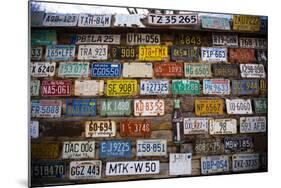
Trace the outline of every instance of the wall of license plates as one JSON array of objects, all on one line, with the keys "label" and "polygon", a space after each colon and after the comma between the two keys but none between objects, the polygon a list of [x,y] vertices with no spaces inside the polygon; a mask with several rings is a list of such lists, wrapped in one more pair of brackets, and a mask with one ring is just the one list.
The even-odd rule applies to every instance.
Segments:
[{"label": "wall of license plates", "polygon": [[31,186],[81,183],[89,183],[144,179],[197,176],[267,171],[267,17],[243,15],[222,15],[207,13],[145,9],[147,14],[138,14],[133,8],[130,14],[116,14],[115,12],[103,14],[83,14],[63,14],[38,11],[31,14],[30,80],[30,142],[31,154],[30,168]]}]

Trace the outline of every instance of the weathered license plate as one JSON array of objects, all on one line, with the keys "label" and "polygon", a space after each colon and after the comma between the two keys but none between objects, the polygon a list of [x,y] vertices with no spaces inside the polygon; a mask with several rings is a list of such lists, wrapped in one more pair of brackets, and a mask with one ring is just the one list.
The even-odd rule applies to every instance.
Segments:
[{"label": "weathered license plate", "polygon": [[76,37],[75,43],[78,44],[120,44],[120,41],[121,35],[107,34],[77,34]]},{"label": "weathered license plate", "polygon": [[165,110],[164,112],[165,107],[164,100],[160,99],[137,99],[139,100],[134,100],[134,116],[160,116],[164,115]]},{"label": "weathered license plate", "polygon": [[214,138],[210,139],[202,139],[196,140],[194,150],[196,154],[219,154],[223,152],[223,145],[220,139],[217,139]]},{"label": "weathered license plate", "polygon": [[255,113],[267,113],[267,98],[255,98],[253,99],[254,105]]},{"label": "weathered license plate", "polygon": [[255,95],[259,94],[259,80],[232,80],[232,94],[237,95]]},{"label": "weathered license plate", "polygon": [[169,94],[169,80],[140,80],[140,95],[165,95]]},{"label": "weathered license plate", "polygon": [[152,46],[145,45],[147,46],[139,46],[139,49],[138,60],[143,61],[161,61],[166,60],[164,59],[168,57],[168,47],[166,46],[150,45]]},{"label": "weathered license plate", "polygon": [[41,80],[31,80],[30,85],[30,95],[33,96],[39,96],[40,81]]},{"label": "weathered license plate", "polygon": [[61,110],[62,102],[58,100],[32,100],[31,103],[31,117],[35,117],[52,118],[57,118],[61,116]]},{"label": "weathered license plate", "polygon": [[260,95],[267,95],[267,80],[263,79],[260,79],[259,87],[260,89]]},{"label": "weathered license plate", "polygon": [[32,177],[33,178],[37,179],[50,178],[63,178],[65,177],[66,167],[65,162],[61,161],[38,161],[34,162],[34,160],[31,165],[32,165],[31,171]]},{"label": "weathered license plate", "polygon": [[32,143],[31,146],[31,155],[32,159],[57,159],[59,156],[59,144],[55,143]]},{"label": "weathered license plate", "polygon": [[56,30],[33,30],[31,33],[31,45],[56,45],[57,43],[57,39]]},{"label": "weathered license plate", "polygon": [[229,157],[225,155],[221,155],[219,156],[213,156],[201,157],[201,172],[203,175],[208,174],[219,173],[228,172],[229,170]]},{"label": "weathered license plate", "polygon": [[169,175],[190,175],[192,172],[192,153],[170,153],[169,156]]},{"label": "weathered license plate", "polygon": [[241,77],[246,78],[265,78],[265,73],[264,66],[261,64],[240,64]]},{"label": "weathered license plate", "polygon": [[182,26],[193,25],[197,25],[199,22],[197,13],[194,13],[190,14],[165,14],[167,15],[159,14],[148,14],[147,19],[148,17],[148,24],[151,25],[160,26],[175,25]]},{"label": "weathered license plate", "polygon": [[120,124],[120,136],[125,137],[150,137],[151,133],[152,125],[151,121],[147,120],[137,120],[133,119],[135,120],[122,120]]},{"label": "weathered license plate", "polygon": [[43,47],[32,47],[31,50],[31,60],[41,60],[43,53]]},{"label": "weathered license plate", "polygon": [[227,113],[230,114],[252,114],[252,109],[251,100],[249,99],[226,99],[226,105]]},{"label": "weathered license plate", "polygon": [[160,161],[122,161],[118,162],[107,162],[106,165],[106,170],[105,172],[106,176],[117,176],[126,175],[124,176],[132,175],[151,174],[159,174],[160,172]]},{"label": "weathered license plate", "polygon": [[102,80],[75,80],[75,85],[74,92],[75,96],[99,96],[103,95],[104,89],[104,81]]},{"label": "weathered license plate", "polygon": [[219,47],[201,47],[201,57],[203,62],[227,62],[227,48]]},{"label": "weathered license plate", "polygon": [[88,77],[89,75],[89,62],[60,62],[59,64],[58,77],[75,77],[73,78]]},{"label": "weathered license plate", "polygon": [[105,100],[100,100],[100,115],[103,116],[130,116],[131,114],[131,100],[129,99],[109,99]]},{"label": "weathered license plate", "polygon": [[235,119],[211,119],[209,125],[209,134],[212,135],[230,134],[236,134],[237,132],[237,120]]},{"label": "weathered license plate", "polygon": [[107,60],[108,50],[108,45],[79,45],[78,54],[77,59],[80,60]]},{"label": "weathered license plate", "polygon": [[118,59],[125,60],[132,60],[136,59],[136,56],[137,52],[136,47],[130,46],[115,46],[111,48],[111,55],[112,59],[116,59],[120,60]]},{"label": "weathered license plate", "polygon": [[182,79],[180,80],[172,80],[172,94],[189,94],[193,95],[200,94],[200,84],[199,80],[186,80]]},{"label": "weathered license plate", "polygon": [[51,61],[66,60],[64,61],[73,60],[75,57],[75,45],[51,45],[46,47],[45,59]]},{"label": "weathered license plate", "polygon": [[229,19],[220,17],[214,17],[206,16],[202,16],[201,19],[202,28],[211,29],[226,30],[230,30],[230,23]]},{"label": "weathered license plate", "polygon": [[102,162],[99,160],[90,160],[88,161],[71,161],[69,165],[69,179],[72,180],[86,180],[99,179],[101,178],[102,170]]},{"label": "weathered license plate", "polygon": [[244,48],[230,48],[229,51],[229,61],[235,63],[235,62],[240,63],[251,63],[255,61],[256,61],[255,53],[254,49]]},{"label": "weathered license plate", "polygon": [[96,116],[96,108],[97,104],[95,99],[66,99],[66,112],[65,112],[67,116],[92,116],[90,117]]},{"label": "weathered license plate", "polygon": [[152,63],[142,63],[139,62],[135,63],[123,63],[123,70],[122,74],[123,78],[149,78],[153,77],[153,68]]},{"label": "weathered license plate", "polygon": [[255,170],[259,168],[259,154],[236,154],[232,156],[232,169],[234,172],[241,171]]},{"label": "weathered license plate", "polygon": [[251,137],[225,137],[224,140],[224,144],[225,152],[228,153],[235,152],[233,153],[242,152],[251,152],[253,148],[253,141]]},{"label": "weathered license plate", "polygon": [[267,62],[268,60],[268,54],[267,50],[259,49],[254,50],[256,51],[256,57],[257,61],[263,63],[263,62]]},{"label": "weathered license plate", "polygon": [[182,46],[172,46],[171,51],[171,60],[176,61],[184,61],[197,62],[199,59],[200,49],[196,47]]},{"label": "weathered license plate", "polygon": [[184,118],[184,134],[208,134],[209,126],[209,121],[212,119],[210,118]]},{"label": "weathered license plate", "polygon": [[30,137],[33,139],[35,139],[39,137],[39,122],[37,121],[30,121]]},{"label": "weathered license plate", "polygon": [[116,134],[116,122],[114,121],[110,121],[111,120],[107,121],[86,121],[85,126],[85,136],[88,137],[114,137]]},{"label": "weathered license plate", "polygon": [[130,158],[132,154],[131,147],[131,141],[124,140],[111,140],[109,141],[104,141],[100,142],[99,153],[99,157],[102,158]]},{"label": "weathered license plate", "polygon": [[191,34],[181,33],[180,34],[176,34],[176,39],[175,43],[177,44],[184,45],[201,46],[202,44],[202,36],[197,34],[189,33]]},{"label": "weathered license plate", "polygon": [[51,62],[35,62],[30,64],[32,65],[30,66],[31,70],[31,76],[34,77],[50,77],[54,76],[56,67],[56,63],[55,62],[49,63]]},{"label": "weathered license plate", "polygon": [[204,79],[203,82],[203,94],[216,95],[229,95],[230,93],[230,80],[226,79]]},{"label": "weathered license plate", "polygon": [[211,77],[212,75],[211,68],[211,64],[199,63],[185,63],[184,65],[184,69],[185,77]]},{"label": "weathered license plate", "polygon": [[107,80],[106,87],[106,95],[109,96],[133,96],[137,94],[138,87],[137,80],[128,80],[122,79],[124,80]]},{"label": "weathered license plate", "polygon": [[237,47],[238,45],[238,35],[227,35],[217,34],[213,34],[212,37],[212,44],[216,46],[230,46]]},{"label": "weathered license plate", "polygon": [[258,116],[254,117],[241,117],[240,120],[240,133],[253,133],[266,132],[266,117],[264,116]]},{"label": "weathered license plate", "polygon": [[66,141],[68,142],[63,142],[62,159],[74,159],[91,158],[95,158],[95,141]]},{"label": "weathered license plate", "polygon": [[117,27],[139,27],[137,28],[146,27],[142,24],[141,20],[145,18],[144,14],[115,14],[114,17],[115,18],[114,25],[112,26]]},{"label": "weathered license plate", "polygon": [[244,31],[249,31],[253,32],[261,30],[260,29],[260,17],[258,16],[239,15],[238,15],[234,15],[233,18],[233,30]]},{"label": "weathered license plate", "polygon": [[183,64],[181,63],[154,63],[154,76],[157,77],[182,77],[183,73]]},{"label": "weathered license plate", "polygon": [[72,80],[43,80],[41,84],[40,91],[41,89],[41,96],[71,96],[72,92]]},{"label": "weathered license plate", "polygon": [[99,63],[93,63],[92,66],[92,71],[91,73],[92,77],[97,78],[117,78],[121,76],[121,64],[119,63],[101,62],[97,62]]},{"label": "weathered license plate", "polygon": [[141,33],[127,33],[127,39],[126,44],[131,45],[148,45],[152,44],[155,45],[159,45],[160,43],[160,35],[158,34]]},{"label": "weathered license plate", "polygon": [[77,14],[64,14],[50,13],[46,13],[46,14],[43,21],[43,26],[50,26],[54,27],[61,26],[65,27],[66,26],[76,26],[77,24],[78,19],[79,15]]},{"label": "weathered license plate", "polygon": [[250,38],[240,37],[239,39],[240,47],[243,48],[254,48],[263,49],[267,48],[267,40],[264,38]]},{"label": "weathered license plate", "polygon": [[135,154],[139,157],[144,156],[166,156],[167,154],[167,140],[163,139],[143,139],[141,140],[137,140],[136,147],[137,154]]},{"label": "weathered license plate", "polygon": [[223,112],[224,105],[224,101],[221,99],[195,99],[195,113],[197,116],[214,115],[221,115],[225,112]]},{"label": "weathered license plate", "polygon": [[80,14],[79,16],[78,27],[110,27],[111,23],[111,19],[112,15],[108,14]]},{"label": "weathered license plate", "polygon": [[213,76],[218,77],[237,77],[239,74],[239,69],[237,64],[226,64],[221,63],[217,64],[212,64],[212,66]]}]

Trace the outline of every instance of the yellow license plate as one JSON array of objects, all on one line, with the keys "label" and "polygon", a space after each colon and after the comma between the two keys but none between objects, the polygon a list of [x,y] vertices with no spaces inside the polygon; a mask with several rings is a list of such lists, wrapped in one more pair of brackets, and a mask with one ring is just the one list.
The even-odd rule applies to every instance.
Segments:
[{"label": "yellow license plate", "polygon": [[106,95],[109,96],[133,96],[137,94],[138,90],[137,84],[137,80],[107,80],[106,91]]},{"label": "yellow license plate", "polygon": [[161,46],[157,45],[159,46],[139,46],[139,54],[138,59],[141,61],[161,61],[168,57],[168,47],[166,46]]},{"label": "yellow license plate", "polygon": [[32,158],[37,159],[57,159],[59,156],[59,145],[54,143],[33,143],[31,146],[31,152]]},{"label": "yellow license plate", "polygon": [[224,102],[222,99],[196,99],[195,102],[195,113],[197,116],[214,115],[221,115],[223,114]]},{"label": "yellow license plate", "polygon": [[260,31],[260,17],[258,16],[254,16],[238,15],[234,15],[233,18],[233,30],[246,31],[250,31],[254,32],[256,31]]}]

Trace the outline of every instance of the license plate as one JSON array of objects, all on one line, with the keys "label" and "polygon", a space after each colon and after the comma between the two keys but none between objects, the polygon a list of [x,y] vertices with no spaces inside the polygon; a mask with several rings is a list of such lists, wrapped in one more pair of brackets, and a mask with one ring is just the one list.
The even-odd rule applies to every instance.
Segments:
[{"label": "license plate", "polygon": [[239,39],[240,47],[243,48],[254,48],[263,49],[267,48],[267,40],[264,38],[250,38],[240,37]]},{"label": "license plate", "polygon": [[43,47],[32,47],[31,50],[31,60],[41,60],[42,59],[43,51]]},{"label": "license plate", "polygon": [[169,175],[190,175],[192,172],[192,153],[170,153],[169,156]]},{"label": "license plate", "polygon": [[184,71],[185,77],[211,77],[212,75],[211,68],[211,64],[197,63],[185,63],[184,66]]},{"label": "license plate", "polygon": [[50,13],[46,13],[43,22],[43,26],[50,26],[54,27],[61,26],[76,26],[77,24],[78,19],[79,15],[77,14],[64,14]]},{"label": "license plate", "polygon": [[61,115],[61,110],[62,102],[58,100],[32,100],[31,103],[31,117],[48,118],[59,118]]},{"label": "license plate", "polygon": [[45,59],[50,61],[54,61],[65,60],[65,61],[72,60],[75,58],[75,45],[51,45],[46,47]]},{"label": "license plate", "polygon": [[240,117],[240,133],[253,133],[266,132],[266,117],[264,116],[257,116],[255,117]]},{"label": "license plate", "polygon": [[114,23],[114,27],[128,27],[141,28],[145,27],[141,21],[142,20],[145,18],[144,14],[119,14],[119,13],[114,15],[115,20]]},{"label": "license plate", "polygon": [[89,62],[60,62],[59,64],[58,77],[73,77],[75,78],[88,77],[89,73]]},{"label": "license plate", "polygon": [[107,80],[106,89],[106,95],[109,96],[133,96],[137,94],[138,90],[137,85],[138,87],[137,80],[127,80],[123,79],[125,80]]},{"label": "license plate", "polygon": [[230,80],[226,79],[204,79],[203,82],[203,94],[216,95],[229,95],[230,93]]},{"label": "license plate", "polygon": [[[139,63],[123,63],[123,72],[122,74],[123,78],[151,78],[153,75],[153,68],[152,63],[143,63],[137,62]],[[138,71],[141,70],[143,71]]]},{"label": "license plate", "polygon": [[152,174],[159,174],[160,172],[160,161],[122,161],[118,162],[107,162],[106,165],[106,170],[105,175],[108,176],[117,176],[126,175],[124,176],[133,175]]},{"label": "license plate", "polygon": [[96,108],[97,104],[95,99],[66,99],[66,110],[65,112],[67,116],[92,116],[90,117],[96,116]]},{"label": "license plate", "polygon": [[151,121],[147,120],[143,119],[145,120],[130,119],[132,120],[122,120],[120,124],[120,136],[125,137],[150,137],[152,129],[152,125]]},{"label": "license plate", "polygon": [[224,155],[220,155],[222,156],[213,156],[201,157],[201,172],[203,175],[208,174],[219,173],[228,172],[229,170],[229,157]]},{"label": "license plate", "polygon": [[168,47],[166,46],[159,46],[155,45],[153,46],[139,46],[139,49],[138,60],[143,61],[161,61],[165,60],[168,56]]},{"label": "license plate", "polygon": [[126,44],[131,45],[151,45],[149,44],[156,45],[160,45],[160,36],[159,34],[137,33],[127,33],[127,39]]},{"label": "license plate", "polygon": [[268,60],[268,55],[267,50],[257,49],[256,52],[256,57],[257,61],[263,63],[263,62],[267,62]]},{"label": "license plate", "polygon": [[32,162],[32,166],[31,170],[32,178],[38,179],[49,178],[63,178],[65,177],[66,167],[65,162],[61,161],[35,161],[37,162]]},{"label": "license plate", "polygon": [[57,159],[59,156],[59,144],[53,143],[32,143],[31,146],[31,155],[32,159]]},{"label": "license plate", "polygon": [[101,179],[102,167],[102,162],[99,160],[90,160],[88,161],[71,161],[69,165],[69,179],[72,180],[88,180],[97,179]]},{"label": "license plate", "polygon": [[56,63],[55,62],[51,63],[47,62],[35,62],[30,64],[32,65],[30,66],[31,70],[31,76],[34,77],[50,77],[54,76],[56,67]]},{"label": "license plate", "polygon": [[249,99],[243,100],[245,99],[235,99],[229,100],[231,99],[226,99],[226,105],[227,113],[230,114],[252,114],[252,109],[251,100]]},{"label": "license plate", "polygon": [[56,45],[57,43],[57,38],[56,31],[54,30],[33,30],[31,33],[31,45]]},{"label": "license plate", "polygon": [[251,152],[253,148],[253,141],[251,137],[226,137],[224,139],[224,143],[225,151],[226,153],[237,152],[235,153],[242,152]]},{"label": "license plate", "polygon": [[182,46],[172,46],[171,49],[171,60],[174,61],[182,61],[197,62],[199,59],[200,49],[196,47]]},{"label": "license plate", "polygon": [[134,116],[163,116],[164,114],[165,105],[164,104],[164,100],[156,99],[140,99],[138,100],[134,100]]},{"label": "license plate", "polygon": [[136,47],[130,46],[115,46],[111,48],[111,55],[112,59],[125,60],[132,60],[136,59],[137,50]]},{"label": "license plate", "polygon": [[260,95],[267,95],[267,80],[263,79],[260,79],[260,86],[259,84],[260,90]]},{"label": "license plate", "polygon": [[259,94],[259,80],[232,80],[232,94],[237,95],[255,95]]},{"label": "license plate", "polygon": [[261,64],[240,64],[240,70],[242,79],[243,78],[265,78],[265,73],[264,66]]},{"label": "license plate", "polygon": [[223,152],[223,145],[220,139],[214,138],[210,139],[202,139],[196,140],[195,144],[194,151],[196,154],[218,154]]},{"label": "license plate", "polygon": [[195,113],[197,116],[214,115],[223,115],[224,111],[223,113],[224,104],[224,100],[220,99],[195,99]]},{"label": "license plate", "polygon": [[169,94],[169,80],[140,80],[140,95],[165,95]]},{"label": "license plate", "polygon": [[255,62],[256,60],[255,53],[254,49],[244,48],[230,48],[229,51],[229,61],[233,63],[244,63]]},{"label": "license plate", "polygon": [[253,99],[254,105],[255,113],[267,113],[267,108],[268,110],[267,105],[267,98],[255,98]]},{"label": "license plate", "polygon": [[183,80],[172,80],[172,94],[191,94],[193,95],[200,94],[200,84],[199,80],[187,80],[181,79]]},{"label": "license plate", "polygon": [[234,15],[233,18],[233,30],[242,31],[248,31],[255,32],[260,30],[260,17],[258,16],[239,15]]},{"label": "license plate", "polygon": [[201,20],[202,28],[209,29],[213,29],[226,30],[230,30],[230,22],[227,18],[217,17],[201,16]]},{"label": "license plate", "polygon": [[35,139],[39,137],[39,122],[37,121],[30,121],[30,137],[33,139]]},{"label": "license plate", "polygon": [[107,60],[108,49],[108,45],[79,45],[78,54],[78,60]]},{"label": "license plate", "polygon": [[95,158],[95,141],[66,141],[68,142],[63,142],[62,159],[73,159],[90,158]]},{"label": "license plate", "polygon": [[154,76],[157,77],[182,77],[183,73],[183,64],[181,63],[154,63]]},{"label": "license plate", "polygon": [[237,64],[225,64],[219,63],[221,64],[212,64],[212,70],[213,76],[218,77],[238,77],[239,73],[239,68]]},{"label": "license plate", "polygon": [[99,63],[93,63],[92,66],[92,71],[91,73],[92,77],[97,78],[117,78],[121,76],[121,64],[119,63],[101,62],[97,62]]},{"label": "license plate", "polygon": [[41,89],[41,96],[71,96],[72,92],[72,80],[43,80],[41,84],[40,91]]},{"label": "license plate", "polygon": [[238,35],[225,35],[217,34],[213,34],[212,37],[212,44],[216,46],[229,46],[238,47]]},{"label": "license plate", "polygon": [[167,140],[163,139],[143,139],[141,140],[137,140],[136,147],[137,154],[135,154],[139,157],[146,156],[166,156],[167,154]]},{"label": "license plate", "polygon": [[193,25],[197,25],[199,22],[198,15],[197,13],[193,13],[191,14],[169,14],[165,15],[159,14],[148,14],[147,19],[148,17],[148,24],[151,25],[160,26],[175,25],[182,26]]},{"label": "license plate", "polygon": [[111,23],[111,15],[101,14],[80,14],[79,16],[78,27],[110,27]]},{"label": "license plate", "polygon": [[202,37],[201,35],[190,33],[192,34],[177,34],[176,37],[176,44],[184,45],[201,46],[203,41],[202,42]]},{"label": "license plate", "polygon": [[99,146],[99,157],[102,158],[130,158],[132,154],[131,147],[131,141],[116,140],[113,140],[109,141],[101,141]]},{"label": "license plate", "polygon": [[184,128],[184,134],[208,134],[209,126],[209,121],[212,119],[210,118],[184,118],[183,124]]},{"label": "license plate", "polygon": [[100,115],[103,116],[130,116],[131,114],[131,100],[127,99],[109,99],[105,100],[100,100]]},{"label": "license plate", "polygon": [[210,120],[209,127],[209,134],[212,135],[232,134],[236,134],[237,132],[237,121],[236,119],[232,119],[228,118],[229,119],[214,119]]},{"label": "license plate", "polygon": [[39,96],[40,81],[41,80],[31,80],[30,85],[30,95],[33,96]]},{"label": "license plate", "polygon": [[259,154],[236,154],[232,156],[232,169],[234,172],[241,171],[255,170],[259,168]]},{"label": "license plate", "polygon": [[201,47],[201,57],[203,62],[227,62],[227,48],[219,47],[221,48],[207,47]]},{"label": "license plate", "polygon": [[104,81],[102,80],[75,80],[75,85],[74,92],[75,96],[102,96],[104,91]]},{"label": "license plate", "polygon": [[107,121],[86,121],[85,126],[85,136],[88,137],[114,137],[116,134],[116,122],[114,121],[110,121],[111,120]]},{"label": "license plate", "polygon": [[78,44],[120,44],[120,41],[121,35],[107,34],[77,34],[76,37],[75,43]]}]

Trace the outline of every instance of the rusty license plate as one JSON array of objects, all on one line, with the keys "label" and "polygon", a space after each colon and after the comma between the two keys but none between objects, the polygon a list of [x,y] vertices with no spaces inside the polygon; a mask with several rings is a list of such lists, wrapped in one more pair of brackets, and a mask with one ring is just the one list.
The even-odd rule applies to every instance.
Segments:
[{"label": "rusty license plate", "polygon": [[150,120],[142,119],[144,120],[136,119],[138,120],[133,119],[135,120],[122,120],[120,124],[120,136],[125,137],[150,137],[151,134],[152,124]]},{"label": "rusty license plate", "polygon": [[155,63],[154,66],[154,76],[157,77],[182,77],[183,73],[183,64],[181,63]]}]

